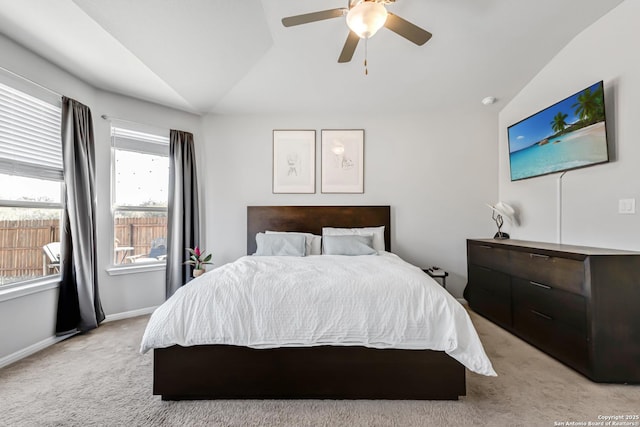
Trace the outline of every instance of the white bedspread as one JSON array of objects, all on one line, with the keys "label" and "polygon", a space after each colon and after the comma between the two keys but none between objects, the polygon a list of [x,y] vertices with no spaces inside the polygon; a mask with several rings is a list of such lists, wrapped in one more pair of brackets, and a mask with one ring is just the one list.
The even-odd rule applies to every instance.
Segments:
[{"label": "white bedspread", "polygon": [[211,271],[193,280],[179,290],[153,313],[145,331],[141,346],[141,352],[173,345],[229,344],[255,348],[298,347],[325,345],[359,345],[376,348],[427,349],[444,351],[475,373],[492,376],[496,375],[465,309],[437,283],[419,269],[393,254],[385,252],[377,256],[355,256],[259,257],[247,256]]}]

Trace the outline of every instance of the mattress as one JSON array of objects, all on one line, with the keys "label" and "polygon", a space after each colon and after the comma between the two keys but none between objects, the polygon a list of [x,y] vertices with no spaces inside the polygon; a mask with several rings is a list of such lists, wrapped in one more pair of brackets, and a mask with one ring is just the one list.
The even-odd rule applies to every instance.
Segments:
[{"label": "mattress", "polygon": [[425,349],[444,351],[475,373],[492,376],[496,375],[465,308],[436,282],[421,270],[392,253],[382,252],[378,255],[362,256],[321,255],[301,257],[279,256],[246,256],[215,269],[191,281],[181,288],[152,314],[142,339],[141,352],[174,345],[187,346],[210,344],[224,344],[255,348],[304,347],[327,345],[342,346],[363,346],[372,348]]}]

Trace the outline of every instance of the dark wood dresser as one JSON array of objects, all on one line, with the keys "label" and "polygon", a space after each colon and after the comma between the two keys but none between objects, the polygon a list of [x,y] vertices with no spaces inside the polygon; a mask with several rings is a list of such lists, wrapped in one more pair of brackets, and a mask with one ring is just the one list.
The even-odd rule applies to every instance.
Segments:
[{"label": "dark wood dresser", "polygon": [[515,240],[471,239],[467,241],[468,283],[463,295],[473,310],[595,381],[618,383],[640,383],[640,253],[625,251]]}]

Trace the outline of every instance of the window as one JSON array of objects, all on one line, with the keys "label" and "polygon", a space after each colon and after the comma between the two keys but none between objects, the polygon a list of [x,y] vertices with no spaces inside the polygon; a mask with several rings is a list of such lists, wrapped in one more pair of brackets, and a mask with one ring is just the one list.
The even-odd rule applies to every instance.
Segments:
[{"label": "window", "polygon": [[62,152],[61,147],[61,110],[59,100],[55,105],[0,83],[0,287],[40,277],[59,274],[60,222],[63,198]]},{"label": "window", "polygon": [[169,169],[169,140],[167,136],[161,136],[122,128],[112,127],[112,205],[114,228],[113,265],[125,264],[160,263],[165,261],[166,251],[168,191]]}]

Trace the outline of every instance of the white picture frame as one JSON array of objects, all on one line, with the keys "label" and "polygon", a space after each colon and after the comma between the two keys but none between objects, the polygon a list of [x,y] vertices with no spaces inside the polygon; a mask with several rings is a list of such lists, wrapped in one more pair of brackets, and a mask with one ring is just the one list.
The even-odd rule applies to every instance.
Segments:
[{"label": "white picture frame", "polygon": [[321,193],[364,193],[364,130],[342,130],[322,129],[321,134]]},{"label": "white picture frame", "polygon": [[315,193],[315,168],[316,130],[273,130],[273,166],[272,189],[273,193]]}]

